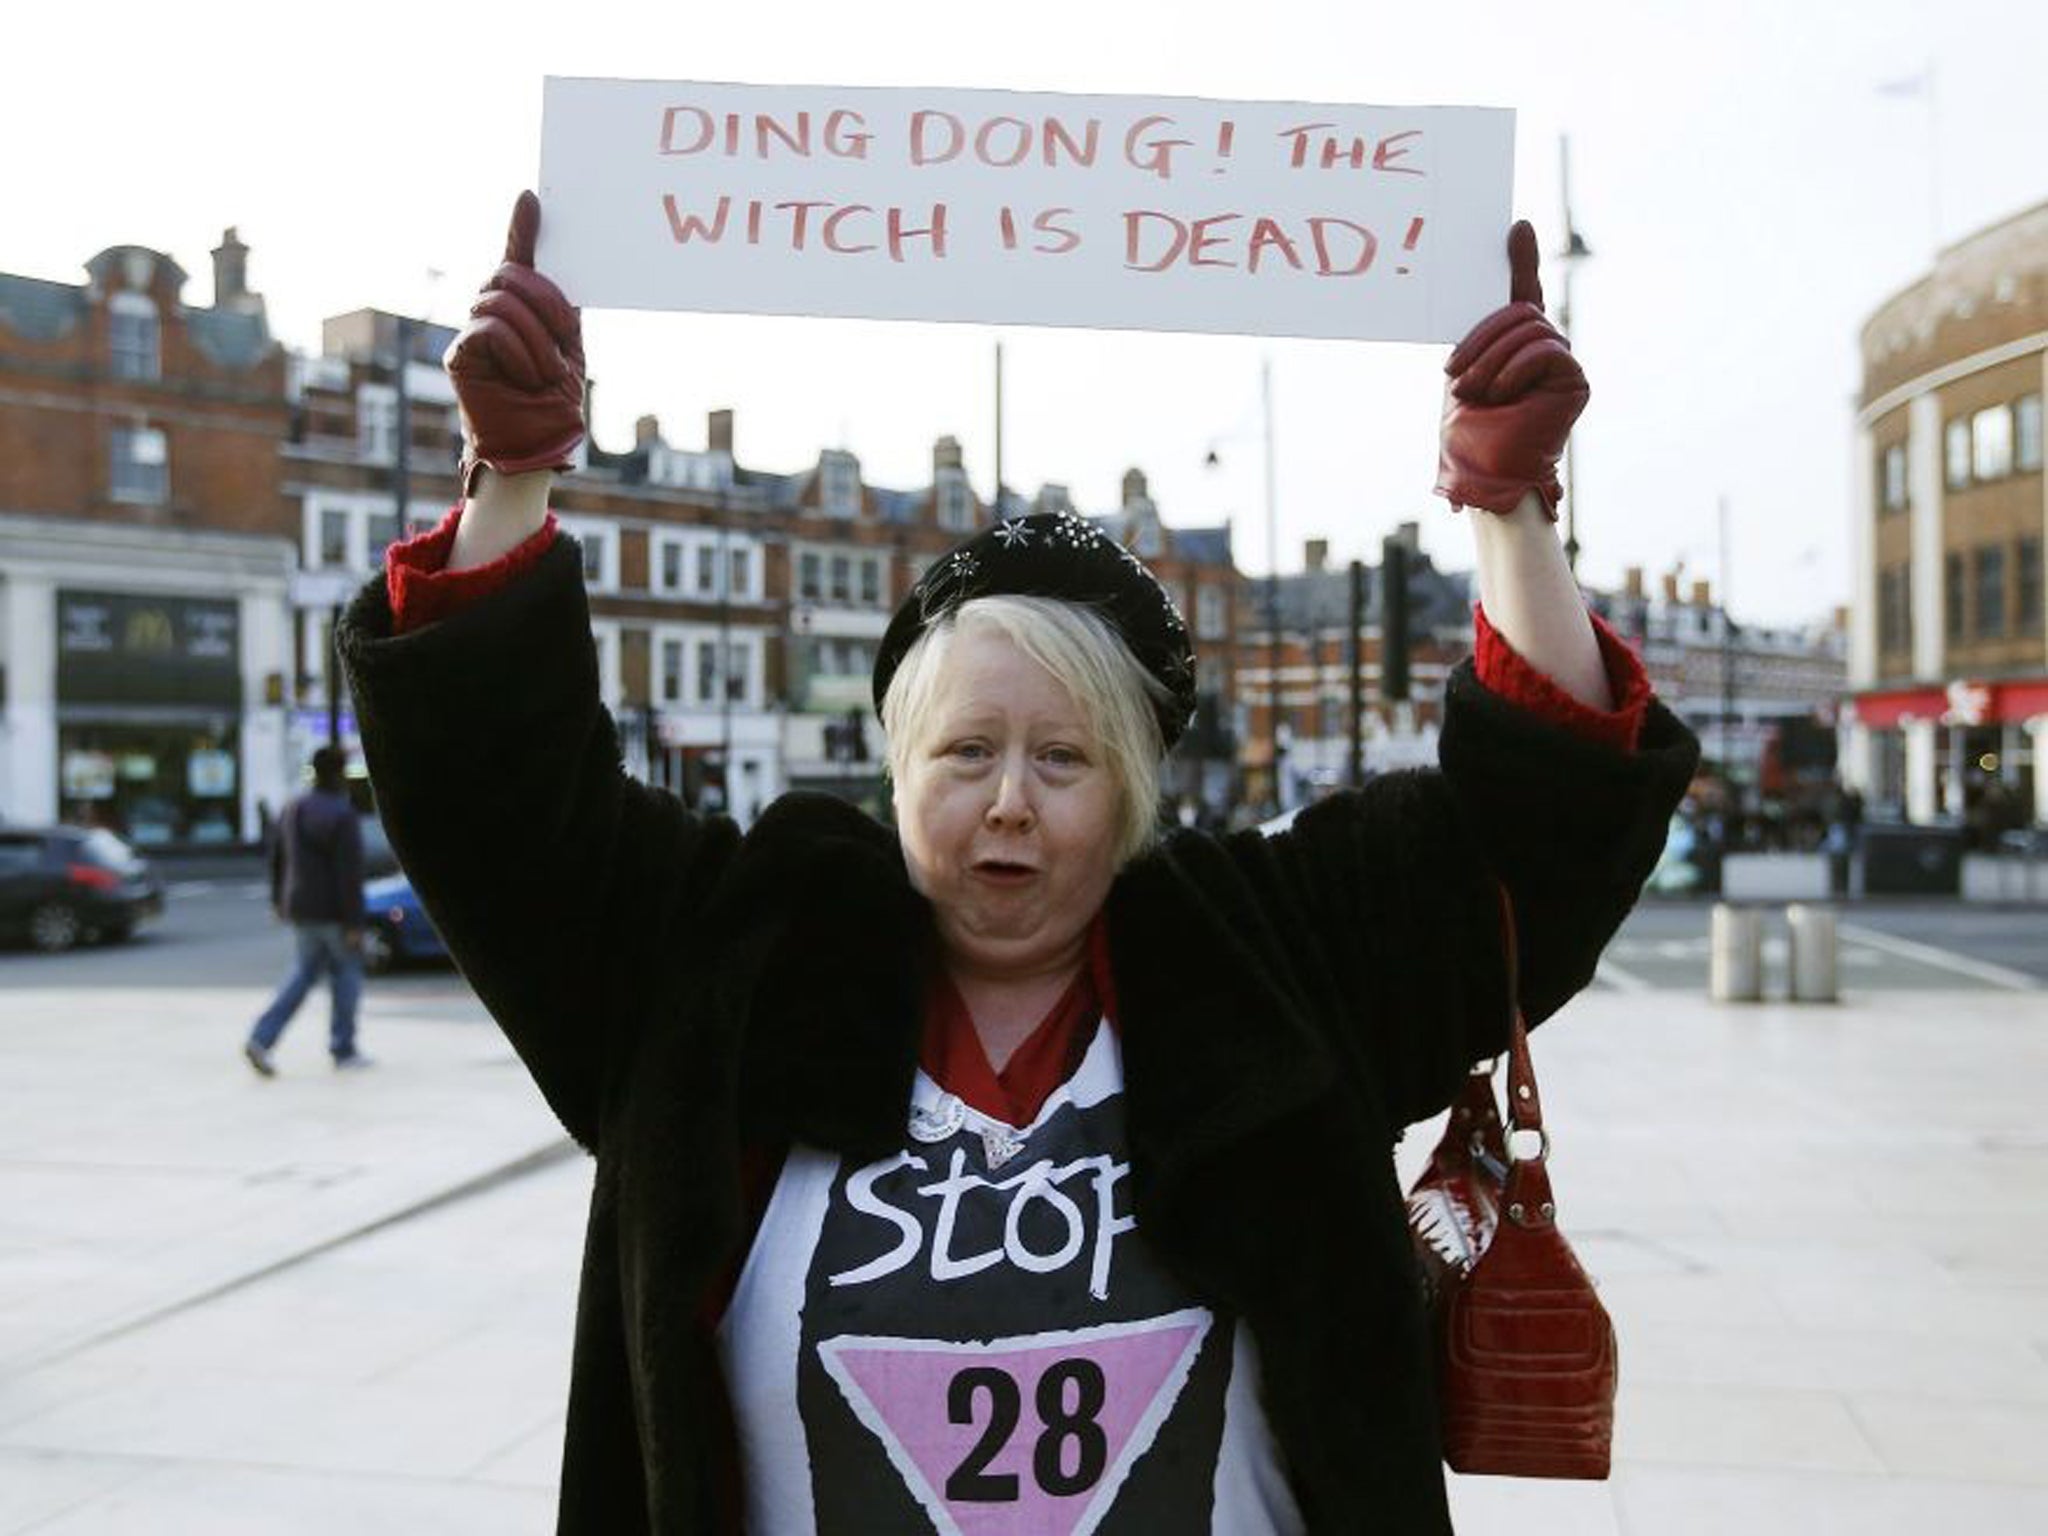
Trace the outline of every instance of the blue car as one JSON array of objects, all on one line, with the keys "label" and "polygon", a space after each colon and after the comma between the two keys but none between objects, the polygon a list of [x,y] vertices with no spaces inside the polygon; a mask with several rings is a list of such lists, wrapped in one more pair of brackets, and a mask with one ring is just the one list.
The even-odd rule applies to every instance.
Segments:
[{"label": "blue car", "polygon": [[408,878],[401,872],[366,881],[364,888],[366,924],[361,945],[365,969],[374,974],[386,973],[402,963],[447,959],[447,951],[426,916]]}]

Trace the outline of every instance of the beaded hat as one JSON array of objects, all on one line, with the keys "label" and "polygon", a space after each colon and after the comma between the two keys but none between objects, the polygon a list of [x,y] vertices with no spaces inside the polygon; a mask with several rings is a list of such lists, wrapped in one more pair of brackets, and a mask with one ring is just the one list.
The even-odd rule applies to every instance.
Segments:
[{"label": "beaded hat", "polygon": [[1195,659],[1186,624],[1163,585],[1136,556],[1084,518],[1063,511],[1004,518],[932,564],[895,612],[880,644],[873,677],[873,698],[878,715],[890,683],[905,654],[929,627],[971,599],[997,595],[1038,596],[1066,601],[1095,610],[1112,625],[1146,671],[1164,687],[1165,696],[1152,700],[1164,747],[1170,748],[1182,734],[1195,710]]}]

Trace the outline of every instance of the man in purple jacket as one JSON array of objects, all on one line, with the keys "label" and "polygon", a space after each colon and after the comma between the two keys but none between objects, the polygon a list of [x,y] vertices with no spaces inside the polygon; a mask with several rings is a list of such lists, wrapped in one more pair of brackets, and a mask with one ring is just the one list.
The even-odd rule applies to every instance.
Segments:
[{"label": "man in purple jacket", "polygon": [[292,800],[280,816],[271,848],[271,897],[277,917],[295,927],[297,965],[256,1023],[243,1049],[250,1066],[264,1078],[276,1075],[271,1051],[323,970],[329,975],[332,1002],[329,1047],[336,1069],[351,1070],[370,1065],[355,1043],[356,1012],[362,984],[361,937],[364,924],[362,839],[357,816],[345,790],[346,753],[330,745],[313,754],[314,788]]}]

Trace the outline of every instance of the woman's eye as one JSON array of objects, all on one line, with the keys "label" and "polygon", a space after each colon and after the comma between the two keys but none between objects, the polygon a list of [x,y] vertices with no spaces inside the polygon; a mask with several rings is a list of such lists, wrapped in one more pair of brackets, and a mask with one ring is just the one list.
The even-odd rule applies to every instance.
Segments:
[{"label": "woman's eye", "polygon": [[1046,761],[1058,767],[1077,767],[1084,763],[1085,759],[1079,751],[1068,747],[1056,746],[1047,749],[1043,755]]},{"label": "woman's eye", "polygon": [[950,755],[972,761],[979,761],[987,758],[988,750],[984,744],[977,742],[958,742],[948,749]]}]

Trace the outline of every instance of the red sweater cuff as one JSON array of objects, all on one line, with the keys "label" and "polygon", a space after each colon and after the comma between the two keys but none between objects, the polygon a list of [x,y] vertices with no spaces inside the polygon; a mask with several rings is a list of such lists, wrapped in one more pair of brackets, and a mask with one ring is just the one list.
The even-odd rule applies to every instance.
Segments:
[{"label": "red sweater cuff", "polygon": [[559,527],[551,511],[537,533],[495,561],[458,572],[446,571],[463,507],[458,503],[433,530],[388,547],[386,558],[387,589],[393,616],[393,634],[403,634],[437,621],[505,587],[537,563],[553,543]]},{"label": "red sweater cuff", "polygon": [[1622,751],[1635,750],[1652,693],[1649,678],[1635,652],[1597,615],[1589,614],[1616,707],[1608,713],[1584,705],[1527,662],[1490,624],[1481,606],[1475,605],[1475,671],[1481,684],[1504,699],[1572,732],[1581,738]]}]

